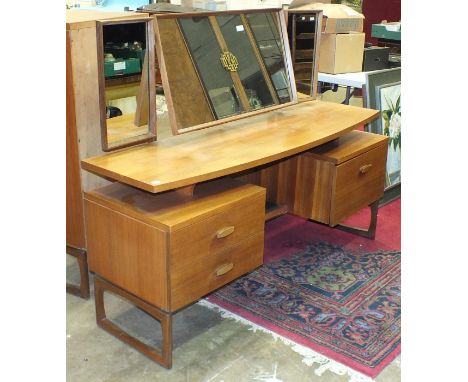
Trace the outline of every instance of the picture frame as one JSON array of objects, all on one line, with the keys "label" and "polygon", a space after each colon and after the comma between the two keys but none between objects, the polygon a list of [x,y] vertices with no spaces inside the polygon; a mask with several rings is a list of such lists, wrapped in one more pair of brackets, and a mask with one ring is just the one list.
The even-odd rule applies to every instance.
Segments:
[{"label": "picture frame", "polygon": [[366,126],[366,131],[378,134],[389,136],[389,142],[387,158],[387,168],[385,182],[385,191],[400,186],[401,182],[401,68],[395,68],[370,72],[366,73],[366,83],[363,87],[363,99],[365,107],[375,109],[381,112],[380,116],[375,120]]}]

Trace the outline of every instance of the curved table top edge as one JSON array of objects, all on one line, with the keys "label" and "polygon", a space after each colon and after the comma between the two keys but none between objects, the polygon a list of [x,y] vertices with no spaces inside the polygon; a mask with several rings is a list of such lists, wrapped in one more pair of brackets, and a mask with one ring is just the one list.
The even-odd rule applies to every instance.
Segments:
[{"label": "curved table top edge", "polygon": [[[83,160],[81,165],[84,169],[97,175],[106,177],[152,193],[157,193],[188,186],[201,182],[229,175],[301,153],[337,138],[356,128],[373,120],[379,115],[380,111],[319,101],[305,102],[250,118],[231,122],[209,128],[171,137],[161,141],[150,143],[108,154]],[[332,128],[325,126],[325,132],[315,132],[321,127],[299,126],[281,126],[288,123],[288,119],[295,118],[295,113],[291,114],[291,109],[304,109],[311,108],[310,118],[314,118],[314,108],[322,108],[321,113],[325,115],[326,121],[329,125],[333,118],[354,114],[354,121]],[[229,150],[236,154],[236,145],[241,151],[258,148],[258,152],[248,152],[245,159],[230,156],[218,161],[218,156]],[[275,144],[275,137],[282,141],[262,155],[262,144]],[[188,163],[194,169],[183,172],[180,167]],[[294,142],[294,134],[315,137],[304,139],[303,137]],[[166,163],[172,159],[179,161],[179,165]],[[269,132],[271,136],[260,139],[262,133]],[[246,130],[256,124],[258,130]],[[157,170],[160,168],[169,167],[166,172]],[[234,148],[228,146],[225,142],[230,142]],[[205,170],[199,168],[205,165]]]}]

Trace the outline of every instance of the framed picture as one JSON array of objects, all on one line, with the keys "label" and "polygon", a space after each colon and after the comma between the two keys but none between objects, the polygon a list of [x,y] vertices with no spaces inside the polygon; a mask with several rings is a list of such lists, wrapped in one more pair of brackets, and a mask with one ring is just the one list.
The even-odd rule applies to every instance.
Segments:
[{"label": "framed picture", "polygon": [[367,125],[366,130],[370,132],[385,135],[389,137],[389,143],[387,161],[387,169],[385,185],[386,190],[394,187],[400,185],[401,181],[401,68],[396,68],[370,72],[366,73],[366,83],[364,87],[363,97],[365,107],[376,109],[381,111],[380,117]]}]

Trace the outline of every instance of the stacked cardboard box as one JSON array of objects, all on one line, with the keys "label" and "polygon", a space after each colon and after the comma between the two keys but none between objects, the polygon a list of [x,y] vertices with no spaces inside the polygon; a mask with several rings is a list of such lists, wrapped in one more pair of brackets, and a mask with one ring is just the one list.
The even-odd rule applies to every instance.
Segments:
[{"label": "stacked cardboard box", "polygon": [[332,74],[362,71],[365,36],[363,29],[364,16],[346,5],[334,4],[315,3],[311,4],[303,5],[304,9],[323,10],[323,16],[321,42],[319,53],[319,72],[332,73]]}]

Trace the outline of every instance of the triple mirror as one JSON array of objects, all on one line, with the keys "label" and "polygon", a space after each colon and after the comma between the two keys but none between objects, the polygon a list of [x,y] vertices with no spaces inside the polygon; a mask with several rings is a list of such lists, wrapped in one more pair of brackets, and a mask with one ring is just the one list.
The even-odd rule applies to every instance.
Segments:
[{"label": "triple mirror", "polygon": [[280,10],[264,10],[232,11],[220,13],[208,12],[157,15],[155,19],[157,52],[160,64],[163,84],[173,133],[177,134],[205,127],[252,114],[285,106],[297,102],[283,14]]},{"label": "triple mirror", "polygon": [[97,22],[98,62],[100,97],[101,142],[103,151],[108,151],[156,139],[155,69],[154,44],[154,32],[152,19],[146,17],[133,20]]}]

